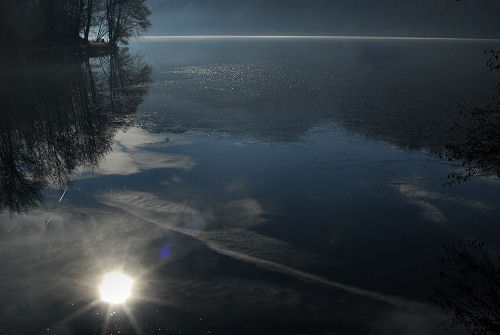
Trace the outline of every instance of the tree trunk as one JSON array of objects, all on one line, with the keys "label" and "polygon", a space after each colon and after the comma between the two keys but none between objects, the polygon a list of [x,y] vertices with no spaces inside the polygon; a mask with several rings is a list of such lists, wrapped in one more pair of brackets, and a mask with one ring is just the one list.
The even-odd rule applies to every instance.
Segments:
[{"label": "tree trunk", "polygon": [[79,39],[79,37],[81,25],[80,25],[83,12],[84,4],[84,0],[80,0],[77,4],[75,16],[74,21],[74,33],[75,39]]},{"label": "tree trunk", "polygon": [[121,26],[120,28],[121,23],[120,21],[122,13],[122,6],[120,2],[118,5],[118,12],[116,20],[115,30],[113,42],[113,45],[117,45],[121,37]]},{"label": "tree trunk", "polygon": [[106,3],[106,18],[108,29],[108,40],[110,44],[114,38],[114,24],[115,26],[114,17],[114,1],[112,0],[107,0]]},{"label": "tree trunk", "polygon": [[84,34],[84,38],[85,42],[88,42],[88,40],[90,29],[92,23],[92,19],[93,3],[94,0],[87,0],[87,20]]}]

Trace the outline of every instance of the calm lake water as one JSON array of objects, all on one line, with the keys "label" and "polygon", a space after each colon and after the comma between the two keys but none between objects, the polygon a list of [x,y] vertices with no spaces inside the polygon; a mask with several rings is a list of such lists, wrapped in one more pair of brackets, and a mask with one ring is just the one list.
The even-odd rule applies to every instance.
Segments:
[{"label": "calm lake water", "polygon": [[[462,334],[462,329],[439,325],[445,318],[429,298],[439,286],[442,245],[469,238],[484,241],[495,251],[500,237],[500,183],[497,177],[487,175],[445,186],[457,164],[438,157],[455,138],[454,127],[463,117],[463,105],[483,106],[496,92],[483,50],[500,47],[495,42],[400,40],[192,40],[143,40],[114,56],[87,60],[4,61],[1,67],[0,144],[0,334],[102,334],[106,333],[189,334]],[[98,288],[104,273],[121,270],[135,280],[131,297],[124,306],[101,303]]]}]

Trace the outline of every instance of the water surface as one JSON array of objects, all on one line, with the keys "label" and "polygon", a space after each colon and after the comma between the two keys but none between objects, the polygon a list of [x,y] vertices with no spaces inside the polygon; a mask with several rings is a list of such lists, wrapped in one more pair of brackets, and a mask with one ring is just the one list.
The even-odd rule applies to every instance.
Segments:
[{"label": "water surface", "polygon": [[[453,138],[453,125],[463,117],[462,104],[483,105],[496,92],[482,50],[496,46],[488,41],[365,40],[213,40],[193,39],[137,42],[121,55],[102,59],[7,63],[2,68],[1,157],[1,297],[0,329],[13,333],[75,333],[108,332],[160,334],[260,334],[264,333],[309,334],[371,334],[462,333],[461,329],[438,327],[444,317],[429,299],[439,284],[439,257],[442,245],[462,239],[478,239],[494,245],[499,237],[499,181],[489,174],[464,183],[444,186],[455,166],[438,156]],[[108,306],[99,300],[97,286],[104,273],[120,269],[135,279],[135,293],[125,306]]]}]

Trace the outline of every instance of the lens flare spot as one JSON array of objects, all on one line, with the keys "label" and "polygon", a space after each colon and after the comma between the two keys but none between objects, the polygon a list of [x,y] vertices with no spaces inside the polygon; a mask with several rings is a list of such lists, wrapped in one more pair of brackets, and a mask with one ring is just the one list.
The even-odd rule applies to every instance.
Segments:
[{"label": "lens flare spot", "polygon": [[164,245],[160,251],[160,253],[159,254],[161,259],[166,259],[170,258],[171,253],[171,249],[169,245]]},{"label": "lens flare spot", "polygon": [[130,297],[133,283],[132,279],[122,273],[116,272],[112,272],[105,275],[99,289],[100,294],[103,301],[114,304],[123,303]]}]

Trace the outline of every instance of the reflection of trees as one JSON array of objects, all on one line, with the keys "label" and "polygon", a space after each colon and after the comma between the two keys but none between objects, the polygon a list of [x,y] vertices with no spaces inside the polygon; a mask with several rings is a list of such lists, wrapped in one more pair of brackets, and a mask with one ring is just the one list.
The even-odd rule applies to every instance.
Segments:
[{"label": "reflection of trees", "polygon": [[435,299],[446,312],[453,313],[452,321],[456,324],[462,324],[473,334],[500,334],[500,257],[495,258],[486,251],[483,244],[475,241],[460,242],[457,246],[450,246],[445,248],[445,255],[442,259],[443,269],[442,268],[443,287],[435,294]]},{"label": "reflection of trees", "polygon": [[[443,279],[442,288],[436,292],[434,298],[444,311],[452,314],[452,323],[464,325],[471,334],[500,334],[500,257],[489,252],[485,249],[484,244],[476,241],[469,241],[445,247],[445,255],[441,260],[443,265],[441,274]],[[450,142],[446,146],[446,150],[442,155],[450,161],[461,163],[461,169],[449,175],[450,183],[465,181],[476,175],[490,175],[495,174],[500,178],[500,100],[500,80],[496,79],[495,83],[498,95],[492,99],[490,105],[484,108],[465,106],[462,111],[462,118],[454,127]],[[491,71],[500,71],[500,52],[488,51],[490,57],[487,63]]]},{"label": "reflection of trees", "polygon": [[95,166],[102,156],[110,150],[112,139],[117,129],[126,125],[128,116],[135,112],[147,90],[146,84],[150,81],[150,68],[124,50],[101,59],[96,63],[90,61],[54,63],[48,62],[40,64],[11,64],[4,66],[0,80],[2,90],[0,118],[0,211],[7,208],[12,212],[20,212],[35,207],[41,199],[41,192],[49,184],[63,186],[68,183],[75,169],[80,166]]},{"label": "reflection of trees", "polygon": [[[449,175],[450,181],[465,181],[478,174],[495,174],[500,178],[500,100],[500,80],[496,79],[495,83],[499,97],[494,97],[490,105],[485,108],[480,108],[465,106],[462,112],[462,120],[456,124],[453,130],[452,140],[446,146],[446,150],[442,155],[452,161],[461,161],[462,169]],[[491,71],[496,71],[500,70],[499,52],[489,51],[490,57],[488,61],[488,65]]]},{"label": "reflection of trees", "polygon": [[143,100],[143,98],[147,91],[151,78],[151,68],[141,63],[140,58],[122,50],[117,55],[99,59],[102,71],[100,76],[96,81],[101,84],[100,87],[106,87],[107,91],[102,93],[104,105],[111,113],[119,113],[128,115],[134,113]]},{"label": "reflection of trees", "polygon": [[449,178],[453,181],[464,181],[470,179],[472,176],[482,174],[495,174],[500,178],[500,109],[483,109],[475,108],[466,111],[467,114],[463,124],[458,125],[454,131],[464,133],[463,141],[455,141],[447,144],[445,156],[451,161],[461,161],[462,169],[457,172],[450,173]]}]

